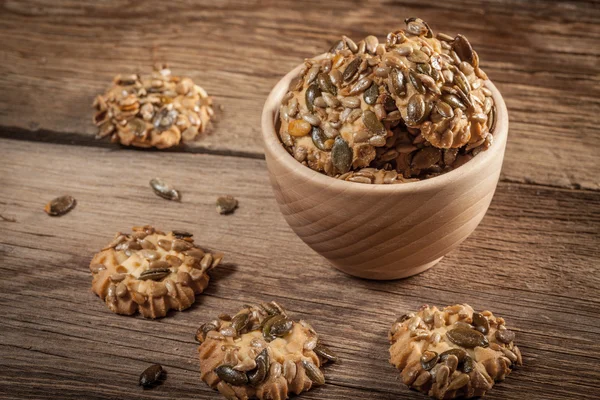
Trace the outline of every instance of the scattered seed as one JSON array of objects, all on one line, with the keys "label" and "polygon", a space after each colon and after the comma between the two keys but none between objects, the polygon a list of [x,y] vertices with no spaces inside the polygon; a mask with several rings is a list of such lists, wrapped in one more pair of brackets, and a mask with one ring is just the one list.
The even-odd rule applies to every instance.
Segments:
[{"label": "scattered seed", "polygon": [[238,206],[238,202],[233,196],[229,195],[219,196],[216,202],[217,212],[220,214],[229,214],[233,212]]},{"label": "scattered seed", "polygon": [[15,218],[9,217],[4,216],[0,214],[0,219],[4,220],[2,221],[11,222],[17,222],[17,220]]},{"label": "scattered seed", "polygon": [[160,382],[162,375],[163,377],[164,370],[160,364],[154,364],[144,370],[140,376],[138,385],[147,388],[151,387],[155,385]]},{"label": "scattered seed", "polygon": [[[61,216],[67,213],[73,209],[76,205],[76,201],[73,197],[68,195],[64,195],[56,198],[51,201],[45,205],[44,211],[51,216]],[[2,219],[6,220],[5,218]]]},{"label": "scattered seed", "polygon": [[313,350],[317,355],[329,361],[334,362],[338,362],[339,358],[333,351],[324,345],[320,343],[317,343]]},{"label": "scattered seed", "polygon": [[153,190],[155,194],[165,199],[175,201],[181,201],[181,197],[180,192],[172,187],[161,179],[159,178],[154,178],[150,181],[150,185]]}]

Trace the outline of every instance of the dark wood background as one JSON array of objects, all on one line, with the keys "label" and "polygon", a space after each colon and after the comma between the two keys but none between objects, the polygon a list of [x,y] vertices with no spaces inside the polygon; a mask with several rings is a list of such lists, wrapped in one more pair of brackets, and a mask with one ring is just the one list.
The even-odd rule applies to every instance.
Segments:
[{"label": "dark wood background", "polygon": [[[245,303],[276,299],[298,317],[308,319],[344,361],[326,368],[327,385],[302,395],[307,399],[426,399],[402,386],[388,361],[386,332],[396,316],[425,304],[443,305],[463,302],[504,316],[516,332],[526,364],[488,394],[489,399],[534,399],[597,398],[600,391],[600,249],[600,132],[600,4],[595,1],[389,1],[385,2],[213,1],[4,1],[0,1],[0,215],[15,222],[0,218],[0,398],[44,399],[211,399],[219,397],[199,380],[194,333],[197,326],[222,311],[232,312]],[[372,32],[380,36],[401,26],[407,16],[421,16],[437,31],[466,34],[480,55],[483,67],[504,95],[510,114],[510,134],[502,177],[488,214],[473,235],[432,270],[411,278],[386,283],[354,279],[331,268],[296,237],[280,215],[268,182],[260,137],[260,115],[264,100],[277,80],[306,57],[322,52],[343,33],[357,40]],[[113,315],[90,290],[89,260],[117,231],[148,222],[166,230],[180,228],[194,231],[200,244],[226,253],[225,264],[214,272],[212,283],[191,309],[156,321]],[[181,149],[166,152],[131,150],[93,139],[91,103],[117,73],[150,72],[153,63],[167,61],[175,73],[196,79],[223,109],[211,135]],[[159,362],[169,371],[166,383],[146,392],[136,386],[138,375],[149,363]],[[43,211],[44,203],[61,194],[71,194],[79,201],[75,210],[60,218],[49,218]],[[152,194],[147,182],[158,175],[182,190],[182,203],[167,202]],[[233,194],[241,203],[234,216],[220,216],[215,212],[214,200],[220,194]]]}]

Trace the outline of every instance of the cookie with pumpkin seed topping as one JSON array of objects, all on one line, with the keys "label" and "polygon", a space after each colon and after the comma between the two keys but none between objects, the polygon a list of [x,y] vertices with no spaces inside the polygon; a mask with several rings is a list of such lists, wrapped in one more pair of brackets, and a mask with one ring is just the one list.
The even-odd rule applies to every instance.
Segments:
[{"label": "cookie with pumpkin seed topping", "polygon": [[218,319],[203,324],[197,331],[196,338],[200,341],[199,352],[201,379],[211,387],[216,389],[228,399],[249,399],[253,398],[278,400],[287,399],[291,393],[298,394],[325,383],[325,378],[319,367],[325,362],[337,360],[337,356],[319,341],[319,337],[313,328],[305,321],[293,321],[284,309],[274,302],[253,306],[246,306],[233,317],[221,314]]},{"label": "cookie with pumpkin seed topping", "polygon": [[110,310],[118,314],[132,315],[138,311],[145,317],[150,318],[164,317],[170,309],[185,310],[195,302],[195,296],[203,292],[209,281],[208,271],[217,266],[223,258],[223,254],[207,252],[195,245],[191,232],[175,231],[166,234],[149,226],[133,227],[133,234],[117,233],[113,241],[94,256],[90,264],[90,270],[93,276],[92,291],[105,301]]},{"label": "cookie with pumpkin seed topping", "polygon": [[507,329],[503,318],[494,316],[490,311],[474,312],[473,308],[466,304],[456,304],[440,310],[436,307],[423,306],[418,312],[404,315],[394,323],[389,334],[391,344],[390,351],[390,362],[400,370],[403,382],[411,388],[428,394],[437,399],[469,398],[483,395],[492,388],[495,382],[504,380],[515,365],[522,365],[522,358],[519,348],[514,344],[515,335],[513,331]]}]

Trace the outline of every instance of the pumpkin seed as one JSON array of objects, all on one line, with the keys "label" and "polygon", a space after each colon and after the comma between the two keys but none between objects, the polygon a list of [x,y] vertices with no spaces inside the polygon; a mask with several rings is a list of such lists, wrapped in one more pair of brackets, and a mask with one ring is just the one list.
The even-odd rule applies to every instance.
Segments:
[{"label": "pumpkin seed", "polygon": [[53,216],[61,216],[67,213],[75,207],[77,201],[73,197],[68,195],[64,195],[56,198],[51,201],[45,205],[44,210],[48,215]]},{"label": "pumpkin seed", "polygon": [[317,83],[322,92],[326,92],[330,93],[335,96],[336,94],[337,96],[337,88],[333,83],[331,80],[330,75],[326,73],[320,73],[317,77]]},{"label": "pumpkin seed", "polygon": [[425,115],[425,103],[423,95],[419,94],[414,94],[409,100],[407,107],[407,116],[406,125],[417,125],[422,120]]},{"label": "pumpkin seed", "polygon": [[391,89],[393,93],[400,97],[405,97],[407,92],[406,89],[406,81],[403,72],[397,69],[392,69],[390,73]]},{"label": "pumpkin seed", "polygon": [[306,360],[302,360],[302,365],[304,368],[307,376],[315,385],[320,386],[325,383],[325,378],[323,374],[317,366],[311,362]]},{"label": "pumpkin seed", "polygon": [[233,212],[238,206],[238,201],[233,196],[229,195],[224,195],[226,196],[221,196],[217,198],[216,205],[217,212],[220,214],[229,214]]},{"label": "pumpkin seed", "polygon": [[178,252],[181,252],[186,251],[192,248],[194,246],[189,242],[184,240],[178,239],[174,239],[171,243],[171,250]]},{"label": "pumpkin seed", "polygon": [[371,84],[373,79],[366,77],[360,79],[354,84],[350,90],[349,95],[355,95],[361,93],[367,89]]},{"label": "pumpkin seed", "polygon": [[495,334],[496,339],[500,342],[506,344],[510,344],[515,338],[515,334],[513,331],[507,330],[497,330]]},{"label": "pumpkin seed", "polygon": [[251,385],[256,386],[264,381],[268,374],[270,365],[269,353],[267,348],[265,348],[258,355],[255,359],[256,364],[256,368],[252,371],[247,373],[248,381]]},{"label": "pumpkin seed", "polygon": [[363,113],[363,122],[369,131],[374,135],[386,135],[386,130],[384,126],[373,111],[365,110]]},{"label": "pumpkin seed", "polygon": [[350,62],[344,71],[342,75],[344,81],[349,81],[355,76],[362,61],[361,57],[356,57],[355,59]]},{"label": "pumpkin seed", "polygon": [[248,383],[248,378],[245,372],[235,370],[232,365],[222,365],[217,367],[214,371],[220,379],[232,385],[236,386],[240,386],[244,385]]},{"label": "pumpkin seed", "polygon": [[164,371],[160,364],[153,364],[142,372],[140,376],[138,385],[144,387],[151,387],[155,385],[160,381]]},{"label": "pumpkin seed", "polygon": [[333,165],[339,173],[344,173],[348,172],[352,163],[353,154],[352,150],[348,144],[341,136],[337,136],[335,139],[331,154],[332,160]]},{"label": "pumpkin seed", "polygon": [[489,323],[487,319],[480,313],[474,313],[473,316],[473,324],[476,330],[480,332],[485,335],[488,333],[489,329]]},{"label": "pumpkin seed", "polygon": [[327,347],[326,346],[321,344],[322,343],[317,343],[313,350],[317,355],[323,358],[332,362],[336,362],[340,359],[339,358],[336,354]]},{"label": "pumpkin seed", "polygon": [[333,44],[329,50],[329,53],[335,54],[337,52],[344,49],[344,42],[343,40],[339,40]]},{"label": "pumpkin seed", "polygon": [[177,201],[181,201],[181,197],[180,192],[172,187],[161,179],[159,178],[154,178],[150,181],[150,185],[154,192],[157,195],[168,200]]},{"label": "pumpkin seed", "polygon": [[432,147],[425,147],[415,153],[411,162],[412,167],[416,169],[427,169],[433,166],[438,163],[441,159],[441,152],[439,149]]},{"label": "pumpkin seed", "polygon": [[474,359],[469,356],[465,356],[464,360],[462,363],[462,371],[466,373],[470,373],[472,371],[476,368],[476,363]]},{"label": "pumpkin seed", "polygon": [[426,63],[420,63],[416,65],[417,72],[418,71],[423,74],[430,75],[432,74],[432,66]]},{"label": "pumpkin seed", "polygon": [[409,71],[409,79],[411,83],[419,93],[424,94],[426,93],[426,90],[422,82],[414,71],[410,70],[412,71]]},{"label": "pumpkin seed", "polygon": [[453,49],[460,58],[460,59],[465,61],[474,66],[474,56],[472,47],[470,43],[464,35],[458,34],[455,38],[452,44]]},{"label": "pumpkin seed", "polygon": [[429,61],[429,57],[426,53],[421,50],[415,48],[411,54],[407,56],[408,60],[415,63],[425,63]]},{"label": "pumpkin seed", "polygon": [[314,101],[316,98],[321,96],[322,92],[318,85],[313,83],[313,84],[309,86],[306,90],[305,95],[305,102],[307,107],[310,112],[314,112]]},{"label": "pumpkin seed", "polygon": [[363,97],[365,102],[370,105],[374,105],[376,102],[379,96],[379,87],[376,83],[372,83],[370,87],[364,92]]},{"label": "pumpkin seed", "polygon": [[243,312],[236,315],[232,318],[232,322],[231,325],[235,331],[239,334],[243,329],[247,327],[250,321],[250,314],[246,312]]},{"label": "pumpkin seed", "polygon": [[428,371],[432,369],[437,363],[439,359],[439,354],[433,351],[425,351],[421,357],[420,360],[421,365],[424,370]]},{"label": "pumpkin seed", "polygon": [[333,145],[333,140],[329,139],[322,129],[316,126],[314,126],[311,133],[311,137],[314,144],[318,149],[324,151],[330,151]]},{"label": "pumpkin seed", "polygon": [[275,339],[275,336],[271,334],[271,329],[274,323],[278,321],[286,319],[287,318],[283,315],[279,314],[266,319],[263,321],[262,332],[263,336],[267,342],[269,342]]},{"label": "pumpkin seed", "polygon": [[480,332],[470,328],[458,327],[447,332],[446,337],[453,343],[465,348],[486,347],[489,345],[486,337]]},{"label": "pumpkin seed", "polygon": [[171,270],[167,268],[163,268],[161,269],[150,269],[142,272],[139,277],[138,279],[141,280],[152,280],[157,281],[162,279],[171,274]]},{"label": "pumpkin seed", "polygon": [[467,356],[467,352],[463,349],[457,348],[453,348],[455,349],[450,349],[440,354],[440,361],[445,361],[447,357],[451,355],[456,356],[460,364]]},{"label": "pumpkin seed", "polygon": [[272,323],[269,334],[273,336],[280,337],[284,336],[292,330],[293,326],[293,321],[290,320],[284,317],[285,318],[278,319]]}]

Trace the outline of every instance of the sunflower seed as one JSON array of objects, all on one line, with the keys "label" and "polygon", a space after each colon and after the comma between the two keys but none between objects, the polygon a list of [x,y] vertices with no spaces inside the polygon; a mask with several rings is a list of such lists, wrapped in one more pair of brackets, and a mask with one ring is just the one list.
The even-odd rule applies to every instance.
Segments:
[{"label": "sunflower seed", "polygon": [[170,275],[171,271],[171,270],[167,268],[162,268],[164,269],[150,269],[142,272],[139,277],[138,279],[141,280],[152,280],[156,281],[160,280],[169,275]]},{"label": "sunflower seed", "polygon": [[407,56],[408,60],[415,63],[425,63],[429,61],[429,57],[426,53],[421,50],[417,49],[415,49],[411,54]]},{"label": "sunflower seed", "polygon": [[170,251],[172,247],[172,242],[166,239],[159,239],[157,242],[158,246],[167,251]]},{"label": "sunflower seed", "polygon": [[304,114],[302,118],[307,122],[311,124],[311,126],[319,126],[321,125],[321,121],[317,115],[308,113],[306,114]]},{"label": "sunflower seed", "polygon": [[349,95],[355,95],[361,93],[371,86],[372,80],[373,79],[369,78],[365,77],[360,79],[354,84],[350,90]]},{"label": "sunflower seed", "polygon": [[229,195],[224,195],[226,196],[221,196],[217,198],[216,205],[217,212],[220,214],[229,214],[233,212],[238,206],[238,202],[233,196]]},{"label": "sunflower seed", "polygon": [[358,47],[354,41],[348,37],[346,36],[342,36],[342,39],[346,44],[350,50],[354,53],[355,53],[358,51]]},{"label": "sunflower seed", "polygon": [[139,253],[142,257],[150,261],[158,260],[161,256],[157,251],[151,250],[141,250]]},{"label": "sunflower seed", "polygon": [[171,250],[178,252],[182,252],[191,249],[193,246],[193,244],[187,241],[180,239],[174,239],[171,243]]},{"label": "sunflower seed", "polygon": [[416,73],[413,70],[409,71],[409,79],[411,83],[419,93],[424,94],[426,93],[426,90],[423,84]]},{"label": "sunflower seed", "polygon": [[56,198],[46,204],[44,210],[48,215],[53,216],[61,216],[67,213],[73,209],[76,205],[76,201],[73,197],[68,195],[64,195]]},{"label": "sunflower seed", "polygon": [[150,181],[150,185],[154,192],[157,195],[168,200],[177,201],[181,201],[181,197],[180,192],[172,187],[161,179],[159,178],[154,178]]},{"label": "sunflower seed", "polygon": [[357,97],[343,97],[340,101],[343,106],[348,108],[352,108],[352,109],[360,107],[361,103],[360,99]]},{"label": "sunflower seed", "polygon": [[138,385],[144,387],[149,387],[153,386],[158,383],[163,375],[164,371],[160,364],[153,364],[142,372],[140,376]]}]

